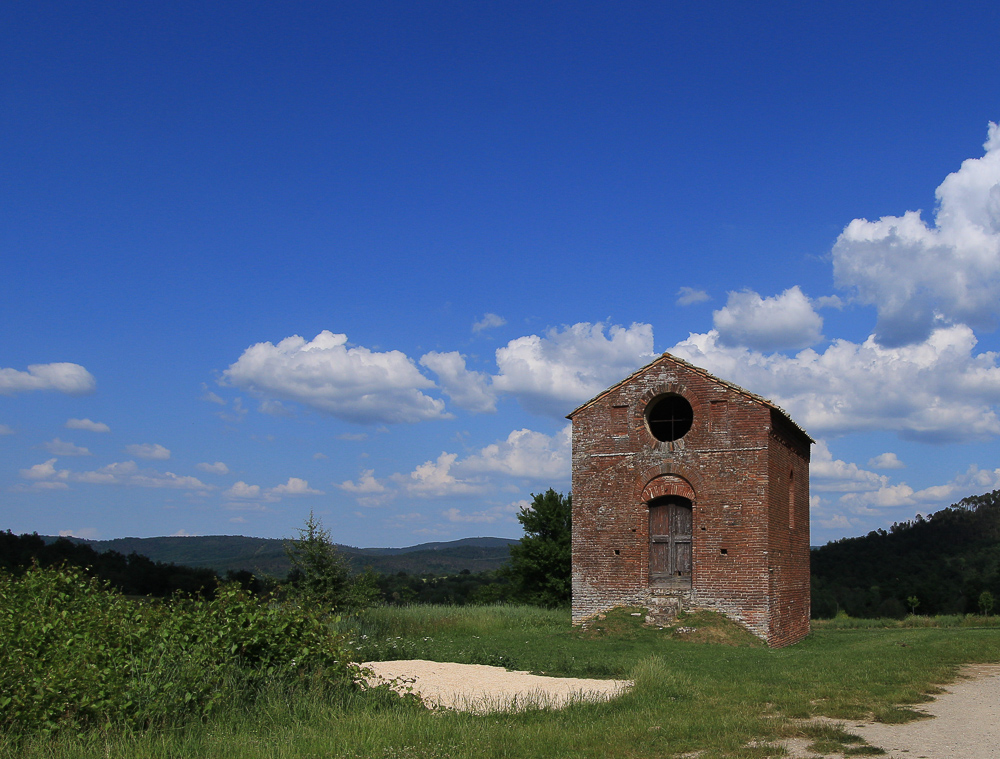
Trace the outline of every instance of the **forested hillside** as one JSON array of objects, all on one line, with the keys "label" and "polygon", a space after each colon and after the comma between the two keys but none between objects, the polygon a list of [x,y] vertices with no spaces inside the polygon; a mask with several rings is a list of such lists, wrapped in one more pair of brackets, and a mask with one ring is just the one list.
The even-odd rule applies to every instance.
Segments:
[{"label": "forested hillside", "polygon": [[[859,537],[839,540],[811,551],[813,618],[827,618],[843,612],[855,617],[901,617],[912,610],[919,614],[960,614],[999,611],[989,605],[1000,602],[1000,494],[999,490],[965,499],[941,511]],[[91,566],[127,594],[164,595],[176,589],[192,590],[214,587],[216,573],[250,584],[250,575],[283,579],[290,569],[283,541],[233,536],[177,537],[87,541],[0,534],[0,568],[24,567],[37,555],[43,566],[64,561],[81,566]],[[369,567],[380,575],[378,585],[387,602],[423,601],[457,603],[498,600],[511,592],[496,571],[509,560],[511,539],[471,538],[444,543],[428,543],[405,548],[365,549],[337,546],[357,573]]]},{"label": "forested hillside", "polygon": [[812,551],[813,618],[831,617],[840,611],[859,617],[900,617],[913,610],[920,614],[956,614],[981,612],[980,601],[989,601],[983,592],[1000,599],[1000,489],[986,494],[967,498],[954,505],[925,517],[918,514],[914,520],[893,525],[889,531],[876,530],[863,537],[841,539]]},{"label": "forested hillside", "polygon": [[[290,568],[284,540],[236,536],[192,536],[186,537],[124,538],[100,541],[85,540],[76,538],[62,539],[101,552],[112,551],[125,556],[135,553],[156,562],[213,570],[221,575],[231,572],[250,572],[259,577],[285,578]],[[401,572],[416,575],[428,574],[447,575],[463,572],[492,572],[500,568],[509,559],[509,546],[517,541],[505,538],[477,537],[445,542],[434,542],[399,548],[358,548],[341,545],[337,546],[355,571],[371,570],[386,575]],[[50,536],[38,536],[48,545],[60,539]],[[81,564],[67,557],[70,563]]]},{"label": "forested hillside", "polygon": [[[20,576],[33,562],[42,567],[51,567],[65,564],[78,567],[86,567],[93,576],[101,578],[126,595],[165,597],[177,592],[213,594],[219,578],[214,570],[199,568],[155,561],[146,556],[133,552],[127,555],[111,550],[98,552],[88,544],[63,538],[46,540],[36,534],[15,535],[9,531],[0,532],[0,569]],[[230,573],[229,579],[240,581],[244,586],[252,589],[255,584],[249,573],[243,573],[239,576]]]}]

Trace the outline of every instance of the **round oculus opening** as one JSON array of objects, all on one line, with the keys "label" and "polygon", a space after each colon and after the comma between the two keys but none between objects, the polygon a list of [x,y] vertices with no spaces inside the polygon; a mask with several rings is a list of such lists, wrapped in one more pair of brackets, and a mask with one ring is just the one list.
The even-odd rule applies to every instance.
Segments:
[{"label": "round oculus opening", "polygon": [[665,395],[654,400],[648,407],[646,413],[647,424],[653,437],[662,442],[668,442],[675,441],[683,437],[691,428],[693,421],[693,410],[689,402],[680,395]]}]

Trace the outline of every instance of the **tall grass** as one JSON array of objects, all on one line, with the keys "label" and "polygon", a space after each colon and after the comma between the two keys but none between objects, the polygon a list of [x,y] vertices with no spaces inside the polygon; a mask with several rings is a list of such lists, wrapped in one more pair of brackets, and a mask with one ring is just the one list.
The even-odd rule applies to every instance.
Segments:
[{"label": "tall grass", "polygon": [[888,618],[854,618],[843,613],[832,619],[811,621],[813,629],[840,629],[929,628],[1000,628],[1000,617],[971,614],[959,615],[907,615],[904,619]]},{"label": "tall grass", "polygon": [[360,693],[350,688],[313,687],[292,689],[278,683],[257,698],[252,709],[233,706],[178,731],[91,733],[79,738],[40,739],[14,748],[0,737],[0,757],[79,759],[86,757],[207,757],[211,759],[310,757],[439,759],[592,758],[613,756],[628,759],[679,756],[699,751],[701,757],[765,757],[776,752],[763,743],[785,736],[804,733],[828,747],[858,740],[842,730],[804,726],[796,719],[818,715],[848,720],[876,717],[890,722],[913,719],[912,707],[928,700],[936,685],[952,679],[964,662],[1000,661],[1000,636],[995,628],[941,627],[901,627],[874,629],[820,627],[801,644],[774,651],[753,644],[728,622],[706,613],[683,621],[687,630],[646,628],[629,610],[615,612],[586,631],[570,628],[565,613],[503,607],[472,608],[413,608],[372,611],[355,622],[349,638],[366,624],[373,633],[402,642],[426,658],[464,662],[477,651],[512,657],[519,669],[578,674],[606,671],[635,680],[633,689],[609,703],[578,703],[561,710],[546,708],[481,715],[429,710],[380,690]]},{"label": "tall grass", "polygon": [[542,628],[563,628],[569,624],[570,619],[569,610],[556,610],[510,604],[499,604],[484,606],[449,606],[425,604],[406,606],[384,606],[365,609],[353,618],[359,630],[363,629],[368,635],[389,636],[426,636],[446,634],[463,635],[486,635],[501,628],[509,630],[536,630]]}]

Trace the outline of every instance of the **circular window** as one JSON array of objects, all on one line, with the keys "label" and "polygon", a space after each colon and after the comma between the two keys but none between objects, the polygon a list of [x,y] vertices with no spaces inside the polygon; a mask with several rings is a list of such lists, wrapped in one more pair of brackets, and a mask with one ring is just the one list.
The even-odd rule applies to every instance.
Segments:
[{"label": "circular window", "polygon": [[646,419],[648,427],[653,437],[662,442],[674,441],[683,437],[691,428],[693,421],[693,411],[689,402],[680,395],[666,395],[656,399],[649,404],[646,411]]}]

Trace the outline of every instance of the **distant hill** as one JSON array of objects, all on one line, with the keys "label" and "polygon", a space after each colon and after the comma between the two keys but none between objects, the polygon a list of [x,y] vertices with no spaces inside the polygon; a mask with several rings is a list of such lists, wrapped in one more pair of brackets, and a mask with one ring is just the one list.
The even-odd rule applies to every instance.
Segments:
[{"label": "distant hill", "polygon": [[814,617],[829,617],[842,610],[855,617],[900,617],[911,610],[910,597],[917,600],[916,612],[920,614],[959,614],[979,612],[979,595],[988,590],[1000,605],[1000,489],[986,494],[967,498],[954,505],[925,517],[918,515],[914,520],[893,525],[890,530],[876,530],[863,537],[841,539],[811,551],[813,584],[812,603]]},{"label": "distant hill", "polygon": [[[248,570],[258,576],[285,577],[291,568],[284,550],[284,540],[234,536],[198,536],[192,537],[121,538],[112,540],[96,541],[73,538],[73,542],[84,543],[99,552],[111,550],[126,555],[134,552],[155,561],[193,567],[205,567],[219,572]],[[401,548],[359,548],[348,546],[338,546],[358,572],[370,567],[381,574],[394,574],[401,571],[411,574],[454,574],[466,569],[472,572],[496,570],[508,560],[510,544],[518,542],[512,539],[485,537],[422,544]],[[51,536],[42,536],[47,543],[57,539]]]}]

